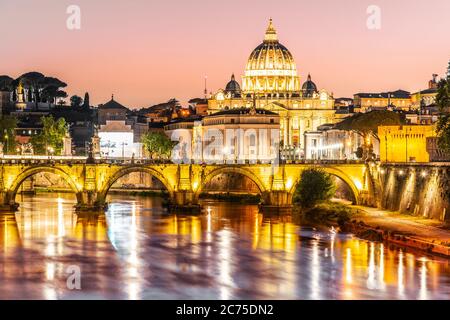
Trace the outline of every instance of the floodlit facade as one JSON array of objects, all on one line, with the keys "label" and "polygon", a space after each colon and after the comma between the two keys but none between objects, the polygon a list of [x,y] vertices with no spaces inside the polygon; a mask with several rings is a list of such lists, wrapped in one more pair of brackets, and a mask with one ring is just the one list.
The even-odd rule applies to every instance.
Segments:
[{"label": "floodlit facade", "polygon": [[242,89],[235,79],[234,74],[225,89],[221,89],[214,93],[208,101],[208,114],[213,114],[220,111],[232,109],[249,108],[253,106],[259,109],[264,109],[278,114],[280,118],[280,134],[281,146],[299,149],[304,147],[304,132],[314,130],[320,125],[336,122],[335,114],[334,101],[332,94],[324,90],[319,90],[309,74],[306,82],[301,83],[296,64],[292,54],[286,47],[279,42],[277,33],[271,20],[270,20],[262,43],[253,50],[248,59],[242,80]]},{"label": "floodlit facade", "polygon": [[[356,154],[357,149],[363,145],[364,143],[362,136],[353,131],[349,131],[334,129],[330,126],[325,125],[319,127],[317,131],[311,131],[305,132],[305,139],[304,158],[308,160],[357,160],[358,158]],[[379,145],[377,141],[373,141],[373,150],[376,157],[379,155]]]},{"label": "floodlit facade", "polygon": [[430,162],[430,155],[427,149],[427,139],[434,137],[436,137],[436,129],[434,125],[406,125],[402,126],[382,126],[378,127],[378,135],[380,139],[380,160],[383,162]]},{"label": "floodlit facade", "polygon": [[106,124],[100,126],[98,133],[100,140],[100,155],[107,158],[138,157],[140,157],[142,152],[142,143],[134,143],[134,132],[132,126],[127,124],[125,120],[106,120]]}]

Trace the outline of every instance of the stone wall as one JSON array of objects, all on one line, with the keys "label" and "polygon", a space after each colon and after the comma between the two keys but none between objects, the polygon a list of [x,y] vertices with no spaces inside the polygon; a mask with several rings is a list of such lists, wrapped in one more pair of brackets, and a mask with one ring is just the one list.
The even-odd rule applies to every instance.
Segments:
[{"label": "stone wall", "polygon": [[413,163],[409,164],[405,163],[403,164],[385,164],[380,167],[381,197],[381,207],[386,209],[443,221],[450,221],[450,163],[431,163],[425,164]]}]

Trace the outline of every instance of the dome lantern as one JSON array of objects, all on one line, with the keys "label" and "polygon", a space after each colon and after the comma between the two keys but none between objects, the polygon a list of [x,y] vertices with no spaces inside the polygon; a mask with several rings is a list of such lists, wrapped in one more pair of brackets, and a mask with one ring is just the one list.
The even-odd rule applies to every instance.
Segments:
[{"label": "dome lantern", "polygon": [[277,34],[272,22],[272,18],[269,19],[269,24],[266,30],[265,36],[264,38],[264,42],[278,42]]}]

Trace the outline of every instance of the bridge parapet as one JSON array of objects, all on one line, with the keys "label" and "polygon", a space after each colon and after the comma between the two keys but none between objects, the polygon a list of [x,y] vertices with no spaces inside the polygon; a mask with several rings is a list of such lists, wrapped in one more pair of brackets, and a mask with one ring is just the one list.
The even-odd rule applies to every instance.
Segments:
[{"label": "bridge parapet", "polygon": [[197,206],[200,195],[209,181],[220,174],[235,173],[245,176],[256,184],[262,197],[263,204],[270,206],[291,206],[293,193],[299,181],[302,171],[307,168],[318,167],[329,173],[342,179],[350,188],[355,196],[356,202],[360,203],[362,199],[371,199],[371,190],[368,185],[367,166],[360,163],[301,163],[281,164],[277,166],[266,164],[178,164],[163,162],[150,162],[138,163],[133,161],[116,163],[106,162],[86,163],[79,159],[61,159],[57,160],[47,159],[10,159],[0,164],[1,169],[0,178],[0,198],[3,209],[16,209],[15,197],[20,185],[28,178],[39,172],[49,172],[59,175],[66,181],[77,196],[77,210],[103,210],[106,206],[106,197],[111,186],[120,178],[133,172],[145,172],[157,178],[166,188],[173,205],[180,208]]}]

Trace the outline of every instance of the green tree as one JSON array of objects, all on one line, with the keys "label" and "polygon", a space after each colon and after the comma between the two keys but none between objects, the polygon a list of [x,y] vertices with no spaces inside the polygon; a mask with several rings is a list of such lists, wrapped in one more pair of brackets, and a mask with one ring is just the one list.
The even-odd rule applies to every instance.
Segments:
[{"label": "green tree", "polygon": [[437,123],[437,127],[438,143],[440,148],[447,152],[450,152],[450,77],[446,79],[441,79],[438,85],[438,92],[436,98],[436,103],[441,113]]},{"label": "green tree", "polygon": [[17,126],[17,118],[13,116],[9,115],[5,115],[7,116],[3,116],[0,120],[0,141],[3,145],[3,152],[6,154],[15,152],[15,147],[16,143],[15,138],[15,129]]},{"label": "green tree", "polygon": [[385,125],[400,125],[404,122],[402,116],[396,112],[385,110],[375,110],[365,113],[357,113],[352,116],[345,119],[335,125],[335,128],[342,130],[353,131],[360,135],[363,139],[365,143],[361,146],[363,153],[362,158],[369,159],[371,155],[373,148],[371,141],[371,137],[379,141],[378,132],[378,127]]},{"label": "green tree", "polygon": [[148,132],[142,136],[141,140],[145,149],[150,155],[151,158],[160,158],[167,159],[170,157],[172,150],[176,143],[170,140],[164,133],[156,132]]},{"label": "green tree", "polygon": [[60,155],[63,148],[63,139],[66,135],[68,131],[68,127],[64,118],[60,118],[56,120],[51,116],[43,116],[41,120],[43,127],[40,133],[36,135],[32,136],[30,141],[33,146],[35,153],[40,154],[49,154],[49,152],[56,155]]},{"label": "green tree", "polygon": [[311,208],[315,206],[318,202],[328,200],[335,195],[336,187],[331,176],[327,173],[319,169],[313,168],[302,171],[299,184],[298,184],[294,193],[293,202],[299,205],[304,208]]},{"label": "green tree", "polygon": [[76,95],[72,95],[74,96],[71,96],[70,101],[71,106],[75,108],[81,106],[82,102],[83,104],[83,99],[80,97]]}]

